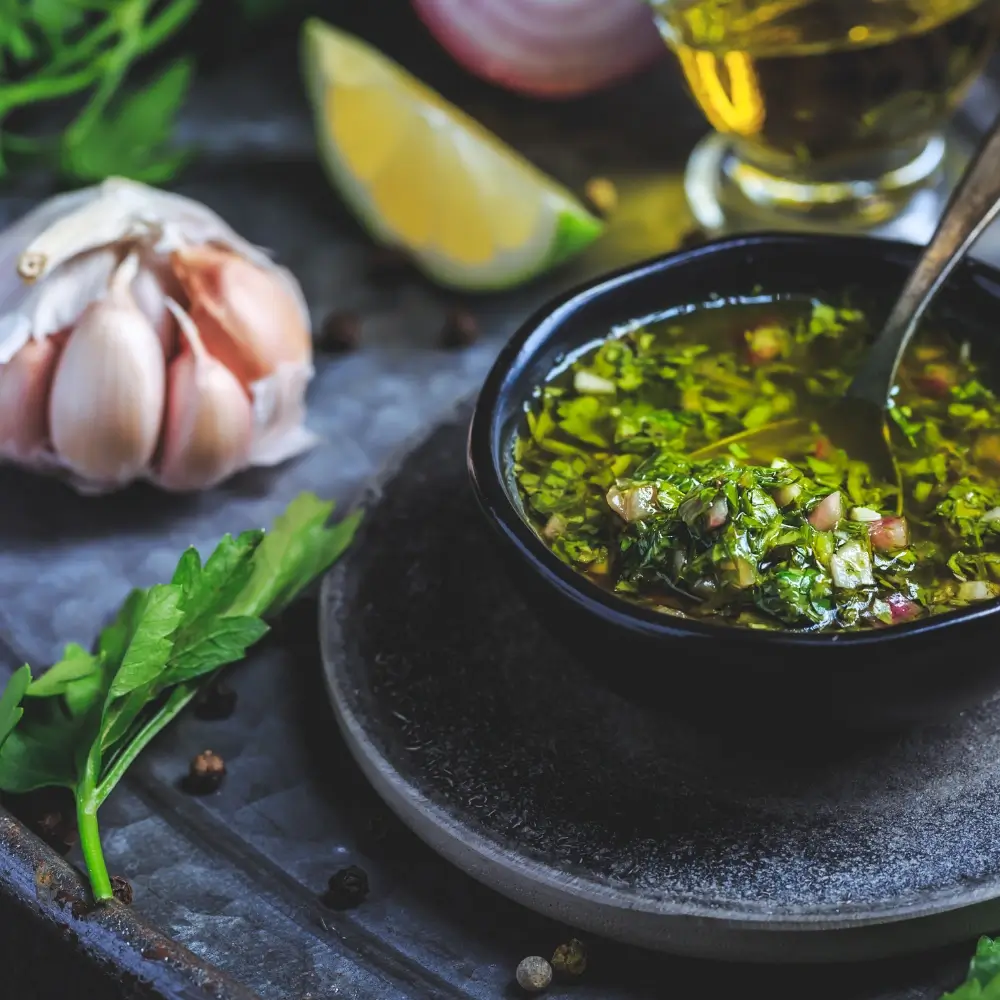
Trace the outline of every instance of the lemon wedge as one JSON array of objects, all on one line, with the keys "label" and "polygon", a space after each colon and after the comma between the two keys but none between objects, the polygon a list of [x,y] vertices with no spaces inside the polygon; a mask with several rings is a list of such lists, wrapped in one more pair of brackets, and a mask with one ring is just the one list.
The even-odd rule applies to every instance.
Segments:
[{"label": "lemon wedge", "polygon": [[372,236],[381,243],[406,249],[425,273],[442,284],[470,290],[501,289],[527,281],[586,247],[601,233],[602,225],[575,197],[467,115],[394,62],[359,39],[314,18],[304,24],[302,46],[304,76],[314,112],[320,156],[332,182]]}]

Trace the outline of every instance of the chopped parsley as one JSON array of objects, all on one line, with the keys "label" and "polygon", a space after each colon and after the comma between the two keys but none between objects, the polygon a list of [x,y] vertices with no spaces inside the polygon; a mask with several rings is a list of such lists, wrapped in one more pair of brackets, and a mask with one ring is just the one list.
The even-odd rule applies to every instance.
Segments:
[{"label": "chopped parsley", "polygon": [[872,480],[867,467],[834,448],[817,433],[807,441],[788,442],[787,452],[768,465],[755,465],[737,441],[726,458],[698,461],[697,450],[725,438],[797,415],[802,399],[842,396],[865,348],[869,330],[864,312],[816,302],[786,300],[703,309],[604,340],[536,391],[514,450],[515,474],[529,519],[560,559],[621,596],[673,613],[720,616],[743,626],[803,629],[876,627],[945,611],[1000,594],[1000,404],[968,348],[938,331],[922,337],[907,353],[889,414],[904,484],[905,518],[895,516],[896,489]]}]

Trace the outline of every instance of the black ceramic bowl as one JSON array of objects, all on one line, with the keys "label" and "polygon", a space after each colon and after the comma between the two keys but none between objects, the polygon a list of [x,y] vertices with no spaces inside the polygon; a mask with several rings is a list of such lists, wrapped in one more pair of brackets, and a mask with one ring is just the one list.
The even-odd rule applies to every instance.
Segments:
[{"label": "black ceramic bowl", "polygon": [[[874,326],[883,318],[920,252],[914,246],[870,238],[799,235],[758,235],[725,240],[637,265],[579,288],[539,312],[518,331],[501,352],[482,388],[470,430],[468,460],[476,496],[506,555],[514,577],[535,614],[621,692],[727,723],[743,720],[765,728],[792,720],[881,728],[908,724],[966,707],[1000,688],[1000,600],[883,630],[813,634],[750,630],[725,624],[668,617],[627,602],[603,590],[556,559],[527,523],[512,475],[512,443],[533,389],[547,378],[561,355],[609,332],[613,326],[672,307],[757,292],[809,294],[835,302],[849,289],[868,302]],[[970,260],[958,267],[939,296],[934,311],[962,330],[983,353],[1000,362],[1000,271]]]}]

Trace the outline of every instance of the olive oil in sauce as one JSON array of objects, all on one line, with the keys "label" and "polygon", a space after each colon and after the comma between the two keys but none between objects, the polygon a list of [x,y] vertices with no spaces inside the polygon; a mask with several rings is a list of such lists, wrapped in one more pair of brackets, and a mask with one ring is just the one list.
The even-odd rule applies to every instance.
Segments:
[{"label": "olive oil in sauce", "polygon": [[904,475],[904,519],[896,517],[894,487],[873,481],[869,471],[816,434],[789,445],[789,453],[768,467],[754,467],[736,444],[722,461],[700,462],[687,457],[706,445],[743,431],[797,415],[803,399],[842,396],[866,347],[870,329],[863,312],[798,298],[709,305],[633,328],[586,350],[538,389],[515,447],[515,473],[529,520],[564,562],[620,596],[675,614],[710,616],[746,626],[806,629],[879,627],[938,613],[1000,594],[1000,405],[964,343],[938,328],[912,347],[902,365],[892,418],[897,457]]}]

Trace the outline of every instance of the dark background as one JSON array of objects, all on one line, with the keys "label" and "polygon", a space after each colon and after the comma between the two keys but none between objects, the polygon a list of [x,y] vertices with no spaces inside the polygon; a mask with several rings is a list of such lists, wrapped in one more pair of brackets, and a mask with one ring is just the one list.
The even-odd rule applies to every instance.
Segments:
[{"label": "dark background", "polygon": [[[356,309],[364,318],[362,348],[350,358],[320,357],[310,400],[312,420],[330,439],[328,446],[272,481],[250,476],[180,507],[144,491],[129,491],[99,507],[14,472],[0,476],[0,661],[44,663],[51,649],[69,638],[86,641],[122,596],[124,582],[146,582],[157,554],[171,556],[189,540],[204,544],[248,521],[259,524],[287,492],[310,487],[347,503],[400,452],[475,391],[500,343],[526,314],[556,291],[602,269],[670,247],[691,226],[679,196],[678,172],[705,124],[684,94],[670,57],[640,76],[592,97],[552,104],[505,93],[466,74],[440,52],[403,0],[347,0],[323,4],[288,4],[284,14],[255,31],[234,20],[227,2],[211,0],[171,48],[198,53],[200,70],[177,136],[203,152],[176,187],[217,209],[249,238],[273,248],[301,279],[318,325],[329,310]],[[572,932],[500,898],[443,862],[400,825],[369,789],[339,738],[321,680],[313,601],[304,601],[271,639],[231,676],[240,699],[233,717],[218,723],[185,716],[148,753],[101,813],[109,862],[136,890],[131,911],[101,921],[73,909],[83,887],[29,835],[0,819],[0,997],[205,996],[206,976],[216,996],[287,1000],[339,996],[377,999],[516,997],[512,971],[525,954],[548,954]],[[411,276],[388,287],[372,274],[370,243],[334,197],[317,164],[296,62],[298,22],[304,9],[363,34],[574,189],[596,174],[613,176],[622,186],[623,208],[604,243],[567,268],[510,294],[459,298]],[[933,1000],[962,978],[972,943],[936,954],[858,967],[764,968],[670,959],[590,939],[591,967],[582,982],[549,993],[581,1000],[647,1000],[669,996],[739,996],[752,990],[780,1000]],[[363,906],[348,912],[329,911],[319,900],[331,872],[351,862],[368,871],[373,891]],[[230,774],[221,793],[193,800],[178,787],[191,757],[208,745],[225,755]],[[442,351],[438,331],[456,303],[473,311],[484,337],[465,351]],[[18,215],[53,181],[29,176],[0,198],[4,222]],[[69,612],[84,555],[105,567],[90,605]],[[998,106],[984,85],[957,129],[972,137]],[[190,954],[153,942],[149,922],[222,973],[199,969]],[[38,891],[37,878],[44,863],[64,881],[63,897]]]}]

